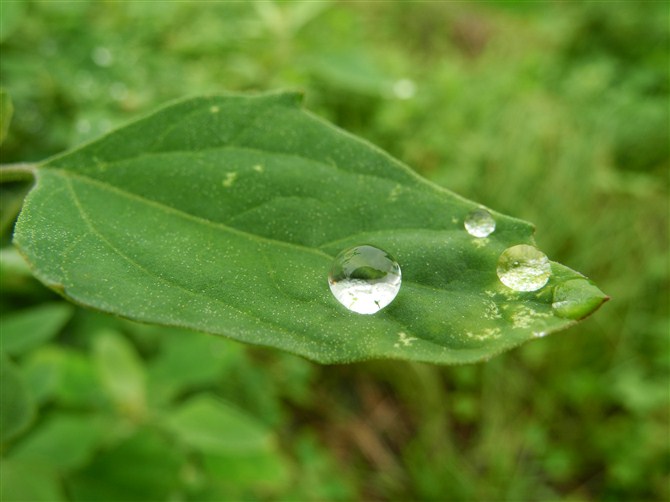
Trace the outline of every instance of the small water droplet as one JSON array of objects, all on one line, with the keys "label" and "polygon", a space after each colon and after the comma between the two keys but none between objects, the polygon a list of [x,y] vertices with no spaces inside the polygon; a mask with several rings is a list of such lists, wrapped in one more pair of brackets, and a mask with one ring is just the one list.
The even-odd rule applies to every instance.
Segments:
[{"label": "small water droplet", "polygon": [[494,231],[496,227],[496,222],[490,213],[485,208],[479,208],[470,212],[466,217],[464,221],[464,227],[470,235],[480,238],[486,237]]},{"label": "small water droplet", "polygon": [[374,314],[391,303],[397,295],[401,285],[401,272],[399,264],[386,252],[378,248],[367,245],[363,245],[347,249],[338,254],[332,264],[328,279],[331,291],[337,300],[349,310],[362,314]]},{"label": "small water droplet", "polygon": [[518,245],[506,249],[499,257],[497,269],[497,274],[501,282],[506,286],[516,291],[535,291],[545,286],[548,281],[551,274],[551,265],[546,255],[533,246],[525,245]]}]

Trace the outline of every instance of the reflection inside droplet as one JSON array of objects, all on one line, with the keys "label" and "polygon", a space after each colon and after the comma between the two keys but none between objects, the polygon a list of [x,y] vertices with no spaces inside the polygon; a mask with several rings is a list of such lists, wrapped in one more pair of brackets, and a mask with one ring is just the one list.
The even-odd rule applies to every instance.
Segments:
[{"label": "reflection inside droplet", "polygon": [[479,208],[470,212],[466,217],[464,221],[464,227],[470,235],[480,238],[486,237],[494,231],[496,227],[496,222],[490,213],[485,208]]},{"label": "reflection inside droplet", "polygon": [[543,287],[549,280],[551,273],[551,265],[546,255],[533,246],[525,245],[517,245],[507,249],[500,255],[496,272],[501,282],[506,286],[517,291],[534,291]]},{"label": "reflection inside droplet", "polygon": [[378,248],[367,245],[363,245],[344,250],[334,259],[328,278],[330,289],[337,300],[349,310],[362,314],[374,314],[391,303],[396,296],[401,286],[401,270],[397,262],[386,252]]}]

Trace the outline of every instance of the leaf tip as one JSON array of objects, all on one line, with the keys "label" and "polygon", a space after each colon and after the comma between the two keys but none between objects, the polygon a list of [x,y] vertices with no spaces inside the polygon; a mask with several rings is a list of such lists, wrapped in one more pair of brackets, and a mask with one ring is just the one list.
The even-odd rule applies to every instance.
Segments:
[{"label": "leaf tip", "polygon": [[610,297],[604,293],[590,281],[584,278],[570,280],[558,285],[554,290],[552,306],[555,312],[558,316],[578,321],[587,317],[596,311],[605,303],[610,300]]}]

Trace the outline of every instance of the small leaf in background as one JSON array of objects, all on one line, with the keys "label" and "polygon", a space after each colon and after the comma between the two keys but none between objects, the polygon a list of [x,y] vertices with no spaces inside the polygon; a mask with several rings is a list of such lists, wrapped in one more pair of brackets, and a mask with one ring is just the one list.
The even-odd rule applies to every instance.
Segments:
[{"label": "small leaf in background", "polygon": [[[323,363],[348,362],[377,358],[406,359],[448,364],[483,360],[538,336],[563,329],[575,323],[552,310],[552,292],[558,285],[583,276],[559,264],[546,262],[549,283],[534,292],[513,291],[502,284],[495,272],[500,254],[516,245],[534,246],[532,224],[491,211],[496,230],[484,239],[469,235],[463,221],[478,205],[430,183],[385,153],[302,110],[297,93],[277,93],[255,96],[213,96],[180,101],[75,150],[37,165],[36,184],[28,195],[13,238],[42,281],[80,304],[140,321],[183,327],[227,336],[243,342],[276,347]],[[402,270],[402,286],[394,301],[375,315],[361,316],[346,310],[331,295],[326,278],[334,257],[344,249],[366,244],[381,248],[395,257]],[[606,298],[601,293],[583,309],[585,315],[597,309]],[[563,301],[585,302],[570,296]]]},{"label": "small leaf in background", "polygon": [[[4,89],[0,87],[0,144],[2,144],[7,136],[13,113],[13,105],[8,92]],[[3,6],[7,4],[9,2],[3,2]],[[2,17],[4,17],[4,11]],[[2,24],[1,20],[0,24]]]},{"label": "small leaf in background", "polygon": [[43,465],[58,471],[69,471],[83,466],[92,458],[94,451],[99,444],[104,431],[101,423],[95,416],[85,415],[66,414],[61,412],[53,414],[42,424],[34,430],[13,449],[10,454],[11,459],[34,465]]},{"label": "small leaf in background", "polygon": [[18,369],[4,353],[0,352],[0,442],[5,442],[25,430],[35,416],[34,401]]},{"label": "small leaf in background", "polygon": [[28,264],[25,260],[14,247],[9,246],[0,249],[0,265],[2,272],[0,276],[1,284],[4,292],[8,289],[12,289],[12,286],[7,284],[7,276],[11,276],[28,277],[32,275]]},{"label": "small leaf in background", "polygon": [[110,398],[119,408],[123,412],[134,418],[141,418],[146,413],[146,378],[143,364],[132,345],[120,333],[110,330],[106,330],[95,334],[93,348],[93,358],[104,389],[106,390]]},{"label": "small leaf in background", "polygon": [[279,427],[285,417],[281,405],[280,393],[283,391],[281,377],[278,377],[272,369],[272,364],[269,360],[266,364],[256,362],[250,351],[245,350],[224,369],[224,374],[218,385],[218,394],[229,403],[243,409],[248,413],[256,417],[267,427],[274,428]]},{"label": "small leaf in background", "polygon": [[288,460],[275,451],[252,453],[239,453],[226,455],[206,454],[202,456],[204,469],[213,486],[213,491],[218,488],[221,492],[221,498],[242,500],[267,496],[287,487],[291,480],[290,464]]},{"label": "small leaf in background", "polygon": [[37,403],[41,404],[53,396],[61,381],[61,373],[63,364],[63,350],[54,346],[47,345],[36,350],[27,355],[22,362],[22,371],[26,384],[29,388]]},{"label": "small leaf in background", "polygon": [[284,493],[284,499],[289,500],[309,500],[350,501],[356,499],[354,483],[349,471],[343,471],[334,460],[327,449],[322,446],[311,433],[306,433],[298,437],[294,445],[294,449],[298,465],[296,481],[288,491]]},{"label": "small leaf in background", "polygon": [[74,311],[74,306],[60,301],[59,303],[48,303],[3,315],[0,321],[0,340],[4,351],[11,355],[19,355],[31,350],[56,336],[71,317]]},{"label": "small leaf in background", "polygon": [[166,329],[161,347],[161,353],[148,365],[148,387],[150,391],[149,399],[153,402],[160,403],[168,402],[180,392],[201,385],[214,383],[221,374],[226,361],[230,356],[230,352],[240,352],[240,346],[234,347],[234,342],[223,344],[216,338],[206,334],[180,331],[172,332]]},{"label": "small leaf in background", "polygon": [[87,409],[104,407],[107,401],[105,394],[101,390],[102,386],[99,374],[90,359],[84,353],[71,349],[53,345],[46,345],[28,354],[22,362],[22,370],[26,383],[38,402],[42,403],[52,399],[61,406]]},{"label": "small leaf in background", "polygon": [[267,451],[273,448],[273,438],[271,432],[253,417],[211,395],[201,394],[185,402],[171,412],[165,419],[165,425],[185,444],[199,451],[217,454],[250,453]]},{"label": "small leaf in background", "polygon": [[58,502],[65,499],[56,472],[44,466],[35,465],[30,462],[26,462],[10,459],[2,459],[0,463],[0,499],[4,502]]},{"label": "small leaf in background", "polygon": [[184,460],[179,452],[164,440],[160,434],[148,429],[141,429],[131,437],[112,447],[99,453],[91,464],[71,475],[65,483],[72,500],[86,502],[135,501],[139,502],[169,500],[179,485],[180,473]]},{"label": "small leaf in background", "polygon": [[[0,217],[0,246],[7,248],[11,243],[11,233],[17,217],[22,207],[25,197],[31,188],[29,183],[25,182],[5,183],[0,179]],[[4,269],[2,275],[6,275]],[[32,271],[29,275],[32,277]],[[5,282],[4,276],[2,281]],[[9,271],[11,275],[13,271]]]},{"label": "small leaf in background", "polygon": [[336,88],[357,93],[379,97],[389,93],[393,87],[393,82],[389,75],[385,74],[377,65],[374,57],[362,53],[357,48],[353,48],[327,53],[321,52],[316,56],[307,60],[307,66],[314,75]]},{"label": "small leaf in background", "polygon": [[[0,249],[0,290],[3,294],[0,298],[0,304],[12,299],[34,305],[37,301],[54,301],[54,293],[43,286],[33,275],[26,261],[12,245]],[[3,185],[0,189],[2,200],[0,200],[0,226],[6,222],[2,219],[6,214],[4,205],[5,203]],[[18,214],[21,207],[17,207],[14,214]],[[26,186],[24,194],[29,190]],[[14,225],[12,221],[8,226]],[[13,310],[9,308],[7,313]],[[8,211],[12,213],[11,207]]]},{"label": "small leaf in background", "polygon": [[106,397],[101,390],[102,386],[100,376],[90,358],[85,354],[78,351],[67,349],[60,349],[60,356],[57,356],[59,377],[54,396],[58,403],[64,406],[85,407],[100,407],[107,402]]}]

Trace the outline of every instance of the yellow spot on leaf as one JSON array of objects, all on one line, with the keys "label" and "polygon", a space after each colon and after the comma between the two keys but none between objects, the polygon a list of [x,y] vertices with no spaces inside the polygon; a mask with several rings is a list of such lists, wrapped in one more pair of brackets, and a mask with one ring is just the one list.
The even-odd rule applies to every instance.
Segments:
[{"label": "yellow spot on leaf", "polygon": [[411,346],[412,342],[417,340],[417,338],[413,337],[409,337],[406,333],[402,332],[399,332],[398,335],[399,338],[397,343],[394,344],[394,347],[397,348],[409,346]]},{"label": "yellow spot on leaf", "polygon": [[237,177],[237,172],[230,172],[226,174],[226,178],[224,179],[222,183],[224,187],[231,187],[235,181]]}]

